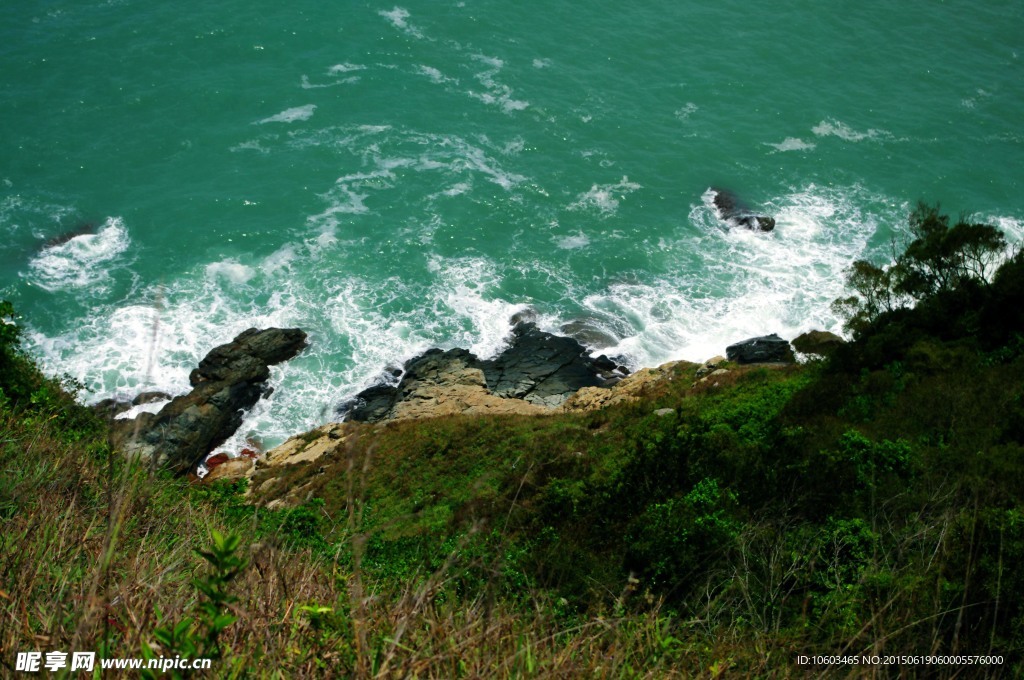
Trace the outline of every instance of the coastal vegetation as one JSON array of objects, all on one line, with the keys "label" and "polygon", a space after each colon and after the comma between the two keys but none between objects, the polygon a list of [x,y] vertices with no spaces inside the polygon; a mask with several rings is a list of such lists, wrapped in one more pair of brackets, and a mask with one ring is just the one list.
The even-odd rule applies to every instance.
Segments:
[{"label": "coastal vegetation", "polygon": [[910,236],[886,266],[857,261],[849,274],[852,296],[836,303],[848,318],[851,341],[801,365],[738,367],[700,382],[697,364],[678,363],[638,399],[587,412],[550,415],[457,416],[359,425],[338,450],[314,462],[265,469],[248,482],[196,484],[128,460],[110,443],[107,426],[73,399],[76,384],[44,377],[18,347],[18,325],[0,324],[0,662],[10,673],[16,651],[98,651],[103,657],[198,656],[214,658],[215,675],[233,677],[355,676],[360,677],[798,677],[806,674],[953,677],[963,666],[809,666],[799,656],[888,655],[999,656],[1002,664],[971,668],[972,678],[1024,674],[1024,524],[1024,261],[992,226],[950,221],[936,208],[921,205],[910,218]]}]

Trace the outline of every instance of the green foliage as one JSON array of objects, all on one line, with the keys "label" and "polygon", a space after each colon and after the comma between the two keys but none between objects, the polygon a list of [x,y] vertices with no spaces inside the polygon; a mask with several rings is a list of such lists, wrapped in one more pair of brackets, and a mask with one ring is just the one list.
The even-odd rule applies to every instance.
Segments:
[{"label": "green foliage", "polygon": [[948,216],[941,214],[938,207],[920,203],[909,217],[911,240],[902,253],[896,256],[893,264],[883,267],[861,260],[853,262],[846,282],[858,295],[835,301],[834,309],[847,318],[847,328],[856,334],[861,334],[883,314],[908,307],[927,298],[951,292],[970,284],[985,283],[991,280],[997,265],[1007,246],[1001,231],[990,225],[967,223],[963,217],[950,228]]},{"label": "green foliage", "polygon": [[[236,534],[224,534],[214,529],[211,534],[211,542],[208,550],[196,550],[197,554],[208,562],[210,569],[204,578],[193,579],[193,586],[202,596],[198,605],[196,617],[186,617],[174,624],[158,626],[153,632],[153,639],[162,646],[164,656],[175,654],[190,658],[221,658],[224,651],[220,643],[220,635],[239,618],[230,611],[230,605],[238,601],[237,597],[229,592],[229,585],[246,567],[248,561],[237,555],[242,539]],[[152,649],[148,645],[143,648],[145,658],[155,658]]]},{"label": "green foliage", "polygon": [[629,549],[628,563],[649,579],[653,587],[680,587],[693,574],[707,568],[708,561],[723,555],[738,535],[740,524],[733,518],[738,499],[732,491],[722,489],[718,480],[709,478],[700,481],[686,495],[650,505],[636,521],[628,539]]}]

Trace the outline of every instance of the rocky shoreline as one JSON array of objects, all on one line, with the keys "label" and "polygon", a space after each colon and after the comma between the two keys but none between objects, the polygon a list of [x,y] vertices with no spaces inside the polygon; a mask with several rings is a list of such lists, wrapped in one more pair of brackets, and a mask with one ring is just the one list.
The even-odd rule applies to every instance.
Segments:
[{"label": "rocky shoreline", "polygon": [[[716,357],[701,364],[679,361],[630,373],[622,363],[604,355],[595,356],[574,338],[547,333],[528,321],[519,321],[513,328],[508,347],[494,358],[482,360],[466,349],[431,349],[381,376],[380,382],[338,405],[335,422],[296,436],[268,452],[231,459],[222,454],[210,459],[208,480],[251,475],[256,457],[260,467],[311,461],[337,447],[358,424],[459,415],[536,415],[593,410],[638,398],[651,384],[689,374],[696,386],[728,371],[724,363],[787,365],[795,360],[793,349],[805,354],[828,354],[842,339],[828,332],[812,331],[789,342],[775,335],[752,338],[727,347],[726,358]],[[93,407],[111,421],[113,444],[122,452],[178,474],[205,472],[204,460],[240,427],[245,412],[268,394],[269,366],[291,359],[306,347],[306,334],[299,329],[252,329],[211,350],[190,375],[191,392],[172,399],[156,413],[141,413],[134,418],[114,419],[115,415],[136,404],[170,397],[162,394],[142,393],[131,402],[104,400]]]}]

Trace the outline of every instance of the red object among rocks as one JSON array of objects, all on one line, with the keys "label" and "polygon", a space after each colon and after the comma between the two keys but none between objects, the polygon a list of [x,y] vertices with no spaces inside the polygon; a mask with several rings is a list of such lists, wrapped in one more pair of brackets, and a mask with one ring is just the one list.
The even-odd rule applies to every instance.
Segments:
[{"label": "red object among rocks", "polygon": [[226,453],[222,452],[209,457],[205,462],[205,465],[208,471],[212,471],[216,467],[230,460],[230,456]]}]

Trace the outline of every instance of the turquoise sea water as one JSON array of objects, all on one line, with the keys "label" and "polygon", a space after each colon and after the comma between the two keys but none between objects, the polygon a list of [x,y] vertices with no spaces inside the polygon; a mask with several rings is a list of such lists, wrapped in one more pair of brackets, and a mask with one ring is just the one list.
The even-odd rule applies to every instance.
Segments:
[{"label": "turquoise sea water", "polygon": [[[1024,236],[1024,71],[1024,1],[749,2],[734,0],[569,3],[522,1],[287,3],[51,0],[3,3],[0,19],[0,295],[13,300],[25,317],[30,350],[53,372],[68,372],[91,388],[88,400],[151,389],[184,392],[189,371],[209,349],[251,326],[299,326],[311,333],[310,351],[273,371],[274,395],[251,414],[233,446],[250,435],[270,444],[331,418],[335,406],[391,366],[431,346],[466,346],[485,356],[501,350],[513,313],[532,308],[545,330],[584,326],[594,348],[642,367],[677,358],[701,360],[750,335],[840,328],[828,305],[843,292],[843,269],[859,256],[884,262],[910,208],[919,198],[998,224],[1016,240]],[[726,186],[779,221],[772,235],[724,229],[707,202],[709,186]],[[94,232],[45,249],[46,240],[90,223]]]}]

